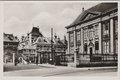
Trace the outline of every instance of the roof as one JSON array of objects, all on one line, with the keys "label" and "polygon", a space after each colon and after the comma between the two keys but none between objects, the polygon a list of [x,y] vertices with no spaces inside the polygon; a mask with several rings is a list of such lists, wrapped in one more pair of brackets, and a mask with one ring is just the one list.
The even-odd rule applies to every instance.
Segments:
[{"label": "roof", "polygon": [[4,42],[18,42],[18,38],[15,36],[12,35],[14,34],[8,34],[4,33],[3,38],[4,36]]},{"label": "roof", "polygon": [[[51,38],[49,37],[38,37],[35,43],[40,44],[49,44],[47,45],[51,44]],[[55,39],[54,37],[52,43],[53,41],[53,45],[64,45],[64,43],[62,42],[63,41],[57,38]]]},{"label": "roof", "polygon": [[24,49],[36,49],[35,46],[34,46],[27,40],[22,42],[21,42],[18,47],[19,50]]},{"label": "roof", "polygon": [[48,38],[44,37],[38,37],[35,43],[40,44],[51,44],[51,42]]},{"label": "roof", "polygon": [[43,36],[41,32],[40,32],[38,27],[33,27],[31,33],[35,35],[38,35]]},{"label": "roof", "polygon": [[114,9],[115,9],[119,8],[116,6],[118,6],[117,2],[115,3],[101,3],[86,10],[81,13],[76,19],[73,23],[68,26],[65,27],[68,28],[75,25],[81,23],[79,22],[85,21],[98,16],[102,14],[110,11]]}]

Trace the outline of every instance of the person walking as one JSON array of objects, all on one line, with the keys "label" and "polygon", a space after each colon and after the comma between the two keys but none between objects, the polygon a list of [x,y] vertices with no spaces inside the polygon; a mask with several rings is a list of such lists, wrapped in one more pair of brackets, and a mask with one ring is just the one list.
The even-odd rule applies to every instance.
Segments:
[{"label": "person walking", "polygon": [[18,63],[18,59],[16,58],[15,58],[14,64],[16,67]]},{"label": "person walking", "polygon": [[36,58],[36,65],[38,65],[38,55]]}]

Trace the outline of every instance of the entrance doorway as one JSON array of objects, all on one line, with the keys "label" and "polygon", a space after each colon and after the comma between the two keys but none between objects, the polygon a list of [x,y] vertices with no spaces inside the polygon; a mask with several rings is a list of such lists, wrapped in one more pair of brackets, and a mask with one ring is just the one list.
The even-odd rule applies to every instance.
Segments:
[{"label": "entrance doorway", "polygon": [[92,62],[92,57],[93,51],[92,47],[90,47],[90,62]]}]

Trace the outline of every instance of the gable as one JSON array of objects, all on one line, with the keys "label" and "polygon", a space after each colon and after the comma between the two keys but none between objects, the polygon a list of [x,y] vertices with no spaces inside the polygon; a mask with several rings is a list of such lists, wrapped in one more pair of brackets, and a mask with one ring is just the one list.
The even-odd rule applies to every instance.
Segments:
[{"label": "gable", "polygon": [[82,21],[88,20],[89,19],[95,16],[100,14],[100,12],[94,11],[95,12],[88,10],[87,10],[83,12],[78,16],[78,18],[70,25],[75,24],[76,24]]},{"label": "gable", "polygon": [[[74,22],[68,26],[66,26],[67,29],[75,25],[76,25],[81,22],[91,18],[97,15],[101,15],[99,14],[103,13],[101,14],[105,13],[105,14],[111,11],[111,10],[115,10],[118,9],[118,3],[116,2],[114,3],[101,3],[86,10],[81,13],[75,20],[76,21],[72,21]],[[88,14],[89,14],[89,15],[88,16]]]},{"label": "gable", "polygon": [[95,16],[97,15],[95,14],[88,13],[85,17],[84,16],[82,20],[84,21],[94,17]]}]

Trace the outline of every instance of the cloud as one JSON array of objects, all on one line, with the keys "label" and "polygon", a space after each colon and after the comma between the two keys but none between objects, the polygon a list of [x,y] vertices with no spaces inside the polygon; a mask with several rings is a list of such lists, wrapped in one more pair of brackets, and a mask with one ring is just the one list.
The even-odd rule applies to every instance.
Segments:
[{"label": "cloud", "polygon": [[32,24],[34,24],[36,26],[40,26],[40,30],[43,34],[44,36],[49,37],[50,37],[50,31],[52,27],[54,29],[54,33],[56,33],[60,36],[59,37],[63,38],[63,37],[66,33],[67,29],[66,31],[65,26],[70,25],[77,17],[81,12],[81,9],[83,6],[84,5],[85,9],[93,5],[91,3],[90,6],[86,4],[81,6],[81,3],[50,3],[45,3],[39,2],[41,3],[6,3],[4,6],[4,10],[5,24],[4,31],[9,33],[13,33],[17,35],[25,34],[29,31],[30,32],[32,28]]},{"label": "cloud", "polygon": [[66,31],[67,31],[65,28],[65,26],[67,26],[71,24],[77,17],[80,13],[81,12],[79,9],[77,10],[73,8],[75,7],[71,8],[67,7],[65,8],[64,8],[61,10],[53,14],[52,12],[47,12],[49,11],[43,12],[41,12],[34,17],[31,22],[31,24],[34,24],[36,26],[40,26],[40,29],[44,36],[49,36],[50,38],[50,34],[51,32],[50,31],[52,27],[54,29],[54,33],[57,33],[59,37],[63,38],[64,35],[66,35]]},{"label": "cloud", "polygon": [[27,33],[28,28],[24,26],[27,24],[23,23],[25,22],[16,17],[11,17],[10,19],[5,22],[4,27],[5,28],[3,28],[5,33],[13,33],[13,34],[18,36],[19,37],[23,34]]},{"label": "cloud", "polygon": [[66,33],[66,31],[65,26],[66,26],[73,22],[73,21],[77,16],[78,15],[77,11],[73,10],[75,9],[66,8],[64,9],[63,10],[58,12],[59,13],[53,14],[52,14],[48,12],[42,12],[40,13],[32,19],[31,24],[35,24],[35,26],[40,26],[40,30],[42,31],[43,35],[48,36],[50,36],[50,28],[54,27],[52,28],[54,28],[54,33],[57,33],[60,37],[64,38],[63,37]]}]

